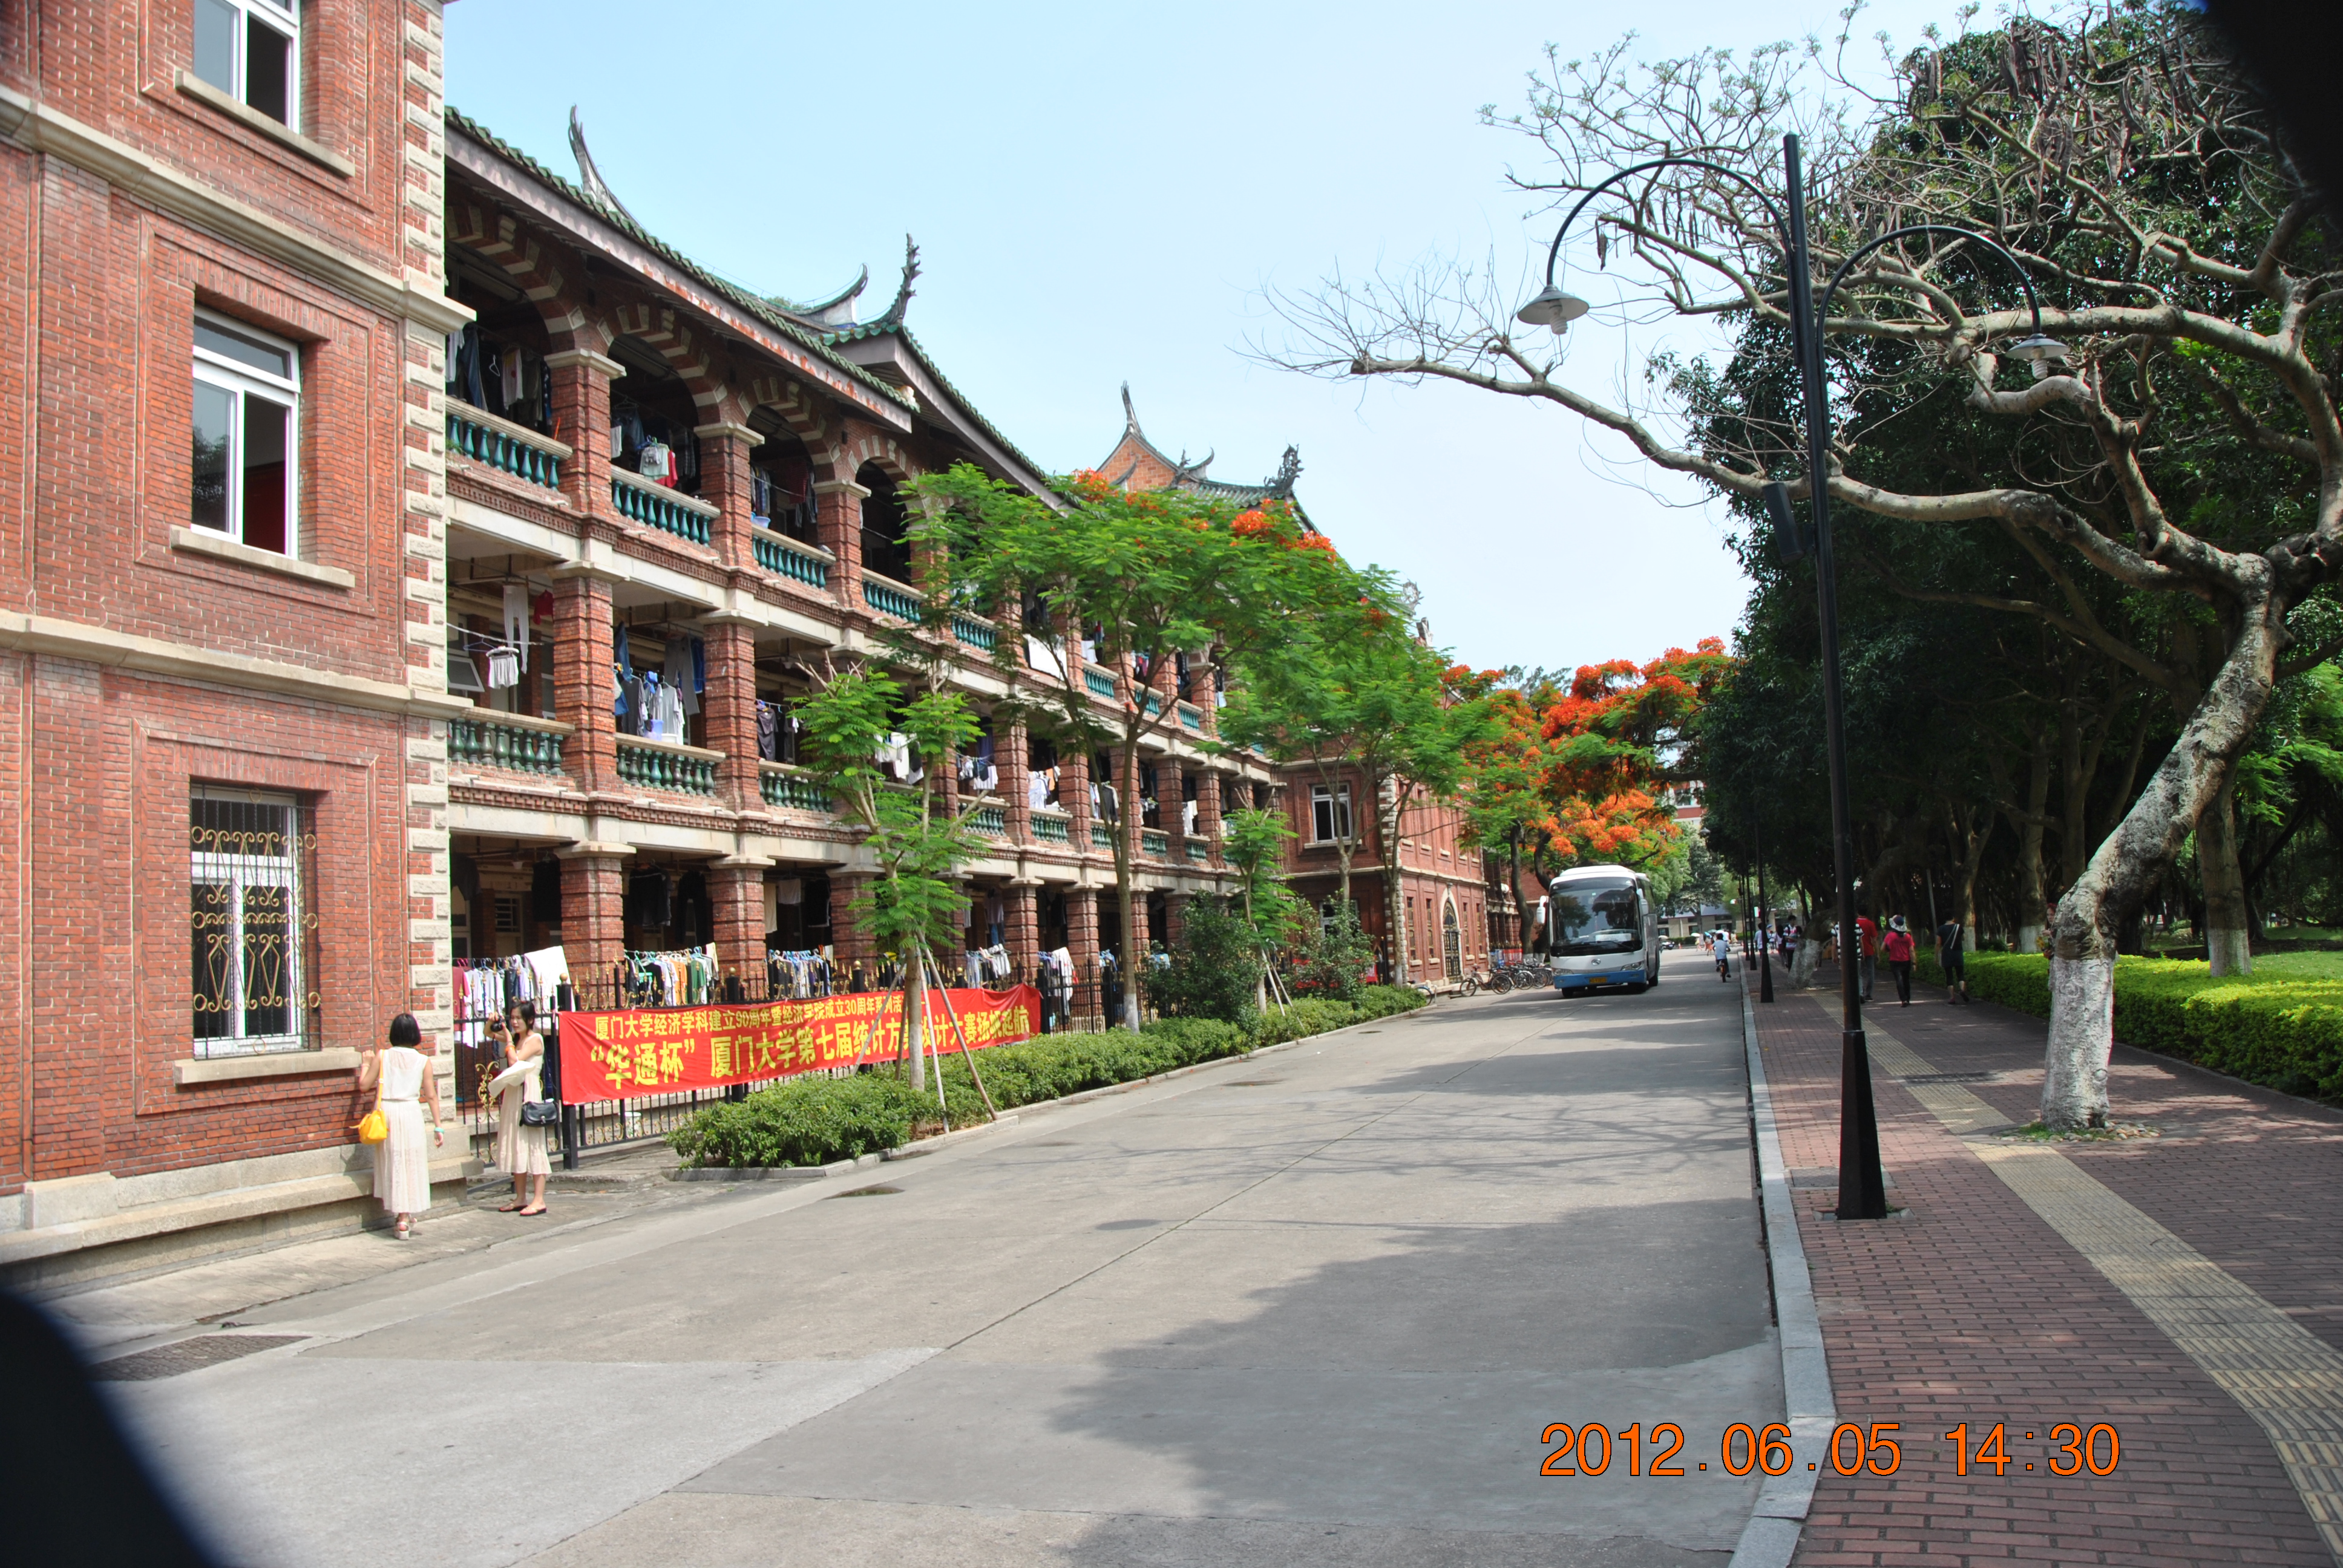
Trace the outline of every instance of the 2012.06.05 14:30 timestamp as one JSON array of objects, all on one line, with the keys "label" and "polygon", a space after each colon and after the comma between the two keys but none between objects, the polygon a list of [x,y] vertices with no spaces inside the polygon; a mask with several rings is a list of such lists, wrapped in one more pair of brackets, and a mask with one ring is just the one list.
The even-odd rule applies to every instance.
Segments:
[{"label": "2012.06.05 14:30 timestamp", "polygon": [[[1602,1422],[1551,1423],[1541,1433],[1540,1444],[1548,1449],[1538,1473],[1556,1477],[1604,1475],[1618,1460],[1631,1477],[1674,1477],[1702,1473],[1784,1475],[1797,1465],[1788,1426],[1732,1422],[1716,1444],[1715,1462],[1685,1454],[1685,1434],[1680,1424],[1667,1421],[1644,1427],[1641,1422],[1615,1429]],[[2004,1422],[1990,1426],[1962,1424],[1940,1435],[1956,1476],[1967,1477],[1974,1467],[2000,1477],[2033,1472],[2062,1476],[2113,1474],[2120,1459],[2120,1437],[2110,1423],[2050,1425],[2046,1442],[2032,1429],[2013,1440]],[[1905,1462],[1901,1422],[1845,1422],[1834,1429],[1825,1461],[1809,1461],[1803,1467],[1810,1472],[1826,1466],[1840,1476],[1896,1474]],[[2044,1442],[2037,1458],[2026,1457],[2033,1451],[2011,1444]]]}]

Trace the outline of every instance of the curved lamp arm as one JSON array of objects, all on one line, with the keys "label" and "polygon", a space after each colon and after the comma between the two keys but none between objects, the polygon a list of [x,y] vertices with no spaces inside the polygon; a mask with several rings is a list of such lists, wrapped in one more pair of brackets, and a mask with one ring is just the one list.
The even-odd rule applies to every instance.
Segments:
[{"label": "curved lamp arm", "polygon": [[1637,174],[1669,166],[1694,167],[1730,178],[1755,196],[1767,212],[1783,241],[1785,255],[1790,248],[1787,225],[1781,212],[1765,191],[1747,176],[1728,167],[1702,159],[1671,156],[1648,161],[1616,172],[1586,192],[1565,216],[1550,247],[1544,280],[1548,288],[1553,288],[1560,246],[1578,216],[1591,201],[1614,185]]},{"label": "curved lamp arm", "polygon": [[1953,236],[1976,243],[2001,257],[2016,276],[2025,293],[2032,318],[2032,334],[2027,342],[2049,343],[2042,332],[2040,304],[2029,275],[2011,252],[1988,236],[1977,231],[1956,226],[1935,224],[1920,224],[1900,227],[1869,241],[1849,255],[1835,271],[1821,297],[1816,312],[1817,325],[1827,321],[1830,302],[1852,269],[1867,256],[1903,237],[1929,233]]}]

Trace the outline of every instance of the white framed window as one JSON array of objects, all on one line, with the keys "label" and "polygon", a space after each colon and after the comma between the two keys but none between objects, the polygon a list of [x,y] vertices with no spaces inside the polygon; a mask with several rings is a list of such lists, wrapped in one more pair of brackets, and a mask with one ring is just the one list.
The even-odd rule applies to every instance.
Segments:
[{"label": "white framed window", "polygon": [[312,1045],[320,1009],[314,990],[316,920],[311,888],[316,844],[310,816],[294,798],[197,785],[190,796],[192,1034],[198,1058],[307,1048]]},{"label": "white framed window", "polygon": [[195,0],[193,75],[256,111],[297,131],[300,55],[297,0]]},{"label": "white framed window", "polygon": [[297,346],[225,317],[199,311],[194,321],[191,522],[256,548],[297,556],[299,357]]},{"label": "white framed window", "polygon": [[1351,839],[1353,834],[1351,786],[1345,781],[1333,791],[1322,785],[1312,787],[1312,843],[1322,843]]}]

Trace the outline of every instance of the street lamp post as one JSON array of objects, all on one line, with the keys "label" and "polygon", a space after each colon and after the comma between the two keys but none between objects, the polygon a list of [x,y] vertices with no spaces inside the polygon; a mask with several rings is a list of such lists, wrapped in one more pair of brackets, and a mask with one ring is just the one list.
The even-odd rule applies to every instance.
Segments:
[{"label": "street lamp post", "polygon": [[[1674,156],[1651,160],[1614,173],[1587,191],[1566,216],[1550,249],[1545,287],[1516,313],[1520,320],[1561,333],[1590,307],[1554,284],[1554,270],[1564,239],[1579,213],[1603,191],[1634,175],[1671,166],[1703,169],[1734,181],[1754,195],[1773,219],[1786,253],[1793,343],[1801,373],[1816,572],[1835,878],[1836,883],[1842,1010],[1842,1107],[1837,1219],[1880,1219],[1887,1214],[1867,1050],[1862,1023],[1859,971],[1860,945],[1845,749],[1833,541],[1827,502],[1829,425],[1821,327],[1834,296],[1856,262],[1884,246],[1913,234],[1934,233],[1959,236],[1999,255],[2017,275],[2032,311],[2032,335],[2011,345],[2009,352],[2027,362],[2037,378],[2067,350],[2042,332],[2039,306],[2030,278],[2013,256],[1988,236],[1956,226],[1925,224],[1898,228],[1855,250],[1835,270],[1817,302],[1814,295],[1798,137],[1784,136],[1785,212],[1749,176],[1704,159]],[[1777,481],[1764,487],[1777,525],[1791,525],[1786,488]]]},{"label": "street lamp post", "polygon": [[1761,1002],[1771,1003],[1775,1000],[1770,964],[1770,941],[1773,932],[1764,862],[1760,813],[1754,802],[1751,809],[1751,824],[1753,838],[1753,856],[1755,861],[1760,920],[1759,949],[1761,970]]}]

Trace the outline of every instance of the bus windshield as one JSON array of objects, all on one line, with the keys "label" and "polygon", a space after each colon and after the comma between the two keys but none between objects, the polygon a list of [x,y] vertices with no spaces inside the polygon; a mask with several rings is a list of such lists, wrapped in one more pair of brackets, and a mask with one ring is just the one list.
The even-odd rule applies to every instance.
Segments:
[{"label": "bus windshield", "polygon": [[1623,881],[1605,883],[1576,883],[1554,888],[1551,907],[1553,951],[1561,955],[1582,955],[1630,949],[1641,944],[1641,924],[1636,890],[1631,883]]}]

